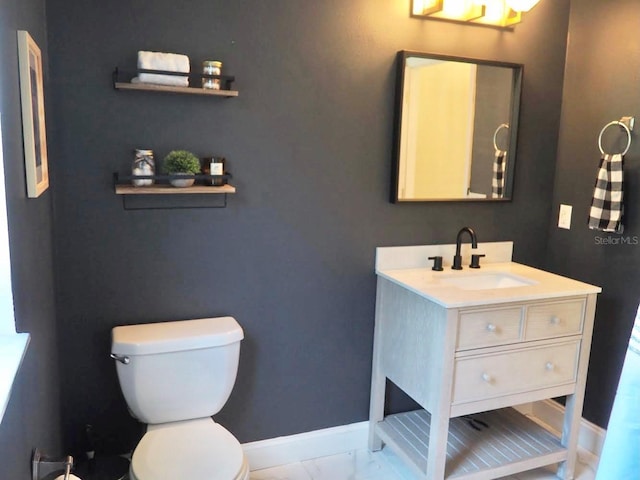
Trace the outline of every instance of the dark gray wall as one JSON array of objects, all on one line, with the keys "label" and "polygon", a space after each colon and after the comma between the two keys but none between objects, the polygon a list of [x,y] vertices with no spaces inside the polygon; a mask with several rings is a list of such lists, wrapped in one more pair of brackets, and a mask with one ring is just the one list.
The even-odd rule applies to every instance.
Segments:
[{"label": "dark gray wall", "polygon": [[[2,114],[5,173],[16,322],[18,331],[31,333],[31,342],[14,387],[7,411],[0,425],[0,479],[25,480],[30,478],[32,448],[37,447],[50,454],[61,454],[60,412],[59,407],[58,346],[56,339],[53,270],[52,235],[52,208],[51,191],[47,191],[38,199],[26,199],[17,59],[17,29],[28,30],[42,50],[46,61],[47,44],[45,20],[45,5],[43,0],[0,0],[0,49],[4,67],[0,71],[0,110]],[[45,98],[50,93],[45,84]],[[55,163],[55,155],[49,158]]]},{"label": "dark gray wall", "polygon": [[[640,2],[633,0],[619,0],[615,2],[602,2],[595,0],[574,0],[571,7],[570,42],[568,49],[560,139],[552,220],[549,233],[549,249],[547,268],[603,287],[603,293],[599,296],[584,410],[585,417],[601,426],[606,426],[640,294],[640,247],[637,242],[640,231],[640,211],[637,206],[640,201],[640,149],[634,133],[634,143],[625,159],[626,228],[623,236],[588,230],[587,221],[600,154],[597,145],[598,135],[604,125],[623,116],[640,116],[637,73],[640,68],[640,42],[636,32],[640,19]],[[570,231],[556,228],[560,203],[573,205],[573,223]],[[617,139],[625,139],[625,135],[611,127],[604,138],[610,149]],[[620,242],[622,238],[633,243],[624,245],[605,242]]]},{"label": "dark gray wall", "polygon": [[[373,267],[375,246],[452,242],[460,226],[475,226],[481,240],[514,240],[517,260],[537,266],[543,262],[551,202],[569,9],[569,0],[541,2],[513,32],[409,18],[409,1],[326,0],[322,2],[192,0],[188,6],[166,0],[88,0],[84,2],[47,1],[53,96],[52,150],[57,162],[54,174],[59,326],[64,390],[63,419],[67,445],[80,449],[83,424],[93,422],[103,449],[131,449],[140,431],[125,409],[109,354],[110,330],[116,325],[233,314],[246,330],[235,391],[217,419],[243,442],[365,420],[368,412],[375,290]],[[402,49],[502,60],[526,64],[514,201],[509,204],[388,204],[393,120],[395,53]],[[124,211],[110,181],[113,170],[127,171],[135,148],[153,148],[160,158],[173,148],[187,148],[199,155],[225,154],[238,191],[226,209]],[[236,75],[240,96],[233,100],[114,91],[109,83],[113,66],[133,66],[139,48],[189,54],[196,69],[203,59],[222,59],[226,73]]]}]

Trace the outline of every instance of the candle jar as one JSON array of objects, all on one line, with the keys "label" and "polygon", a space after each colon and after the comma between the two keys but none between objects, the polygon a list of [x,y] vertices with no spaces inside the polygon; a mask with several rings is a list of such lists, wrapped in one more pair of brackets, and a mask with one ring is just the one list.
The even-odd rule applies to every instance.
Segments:
[{"label": "candle jar", "polygon": [[[218,61],[203,61],[203,75],[221,75],[222,62]],[[212,78],[203,76],[202,81],[202,88],[207,89],[221,90],[221,82],[220,78]]]},{"label": "candle jar", "polygon": [[[132,176],[138,176],[144,175],[146,176],[155,175],[155,163],[152,149],[151,150],[136,149],[134,152],[135,156],[132,165]],[[148,186],[154,183],[154,179],[137,179],[133,178],[132,182],[134,186]]]},{"label": "candle jar", "polygon": [[[202,173],[206,175],[225,175],[225,157],[206,157],[201,160],[202,169]],[[222,186],[226,184],[226,180],[223,178],[208,178],[205,182],[206,184],[214,186]]]}]

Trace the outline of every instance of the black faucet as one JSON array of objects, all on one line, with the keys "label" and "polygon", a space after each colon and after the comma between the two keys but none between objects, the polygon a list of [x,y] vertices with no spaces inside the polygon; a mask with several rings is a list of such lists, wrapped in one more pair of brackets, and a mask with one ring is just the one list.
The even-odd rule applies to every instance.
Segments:
[{"label": "black faucet", "polygon": [[469,227],[464,227],[457,233],[456,244],[456,251],[453,262],[452,269],[457,270],[462,270],[462,265],[461,246],[462,236],[465,232],[470,235],[473,249],[477,249],[477,239],[474,230]]}]

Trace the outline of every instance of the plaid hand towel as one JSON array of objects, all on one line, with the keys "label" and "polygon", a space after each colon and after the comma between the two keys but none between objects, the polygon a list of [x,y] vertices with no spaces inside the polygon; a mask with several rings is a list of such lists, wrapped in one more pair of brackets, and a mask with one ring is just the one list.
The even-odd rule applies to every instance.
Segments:
[{"label": "plaid hand towel", "polygon": [[590,229],[600,230],[605,232],[622,233],[624,229],[623,222],[623,158],[621,154],[615,154],[613,155],[605,154],[601,159],[595,186],[588,224]]},{"label": "plaid hand towel", "polygon": [[506,151],[496,150],[493,165],[492,190],[492,198],[503,198],[504,196],[506,161]]}]

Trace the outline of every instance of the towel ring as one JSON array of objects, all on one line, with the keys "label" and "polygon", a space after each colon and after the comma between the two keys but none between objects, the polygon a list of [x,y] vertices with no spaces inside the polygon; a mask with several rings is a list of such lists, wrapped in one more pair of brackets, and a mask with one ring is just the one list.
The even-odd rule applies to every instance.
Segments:
[{"label": "towel ring", "polygon": [[611,126],[618,125],[624,129],[627,135],[627,145],[625,149],[620,155],[625,155],[629,151],[632,141],[631,130],[627,124],[621,121],[617,120],[609,123],[604,126],[599,135],[598,144],[600,152],[604,155],[606,154],[603,148],[602,143],[602,137],[607,128]]},{"label": "towel ring", "polygon": [[504,128],[509,129],[509,125],[504,123],[500,125],[499,125],[497,129],[495,130],[493,138],[493,142],[494,148],[496,151],[500,150],[497,144],[497,136],[500,131],[500,130]]}]

